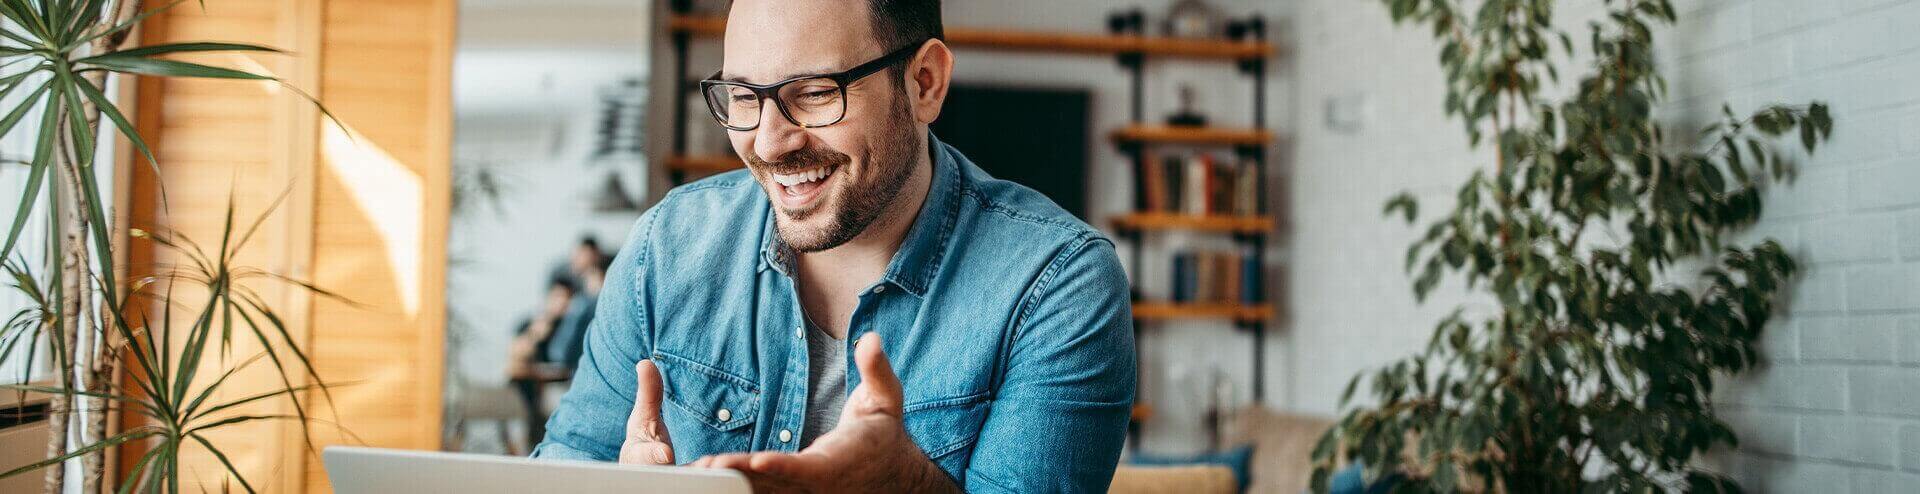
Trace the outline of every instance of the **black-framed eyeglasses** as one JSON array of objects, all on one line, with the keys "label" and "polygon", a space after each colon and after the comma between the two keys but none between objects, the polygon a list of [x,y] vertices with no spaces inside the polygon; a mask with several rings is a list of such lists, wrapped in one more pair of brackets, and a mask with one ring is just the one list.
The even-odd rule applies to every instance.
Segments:
[{"label": "black-framed eyeglasses", "polygon": [[793,124],[807,128],[823,127],[837,123],[846,116],[846,86],[887,67],[912,58],[923,42],[909,45],[840,73],[799,76],[767,85],[718,80],[719,72],[699,83],[703,96],[712,115],[725,128],[736,131],[748,131],[756,129],[760,123],[763,101],[772,98],[780,112]]}]

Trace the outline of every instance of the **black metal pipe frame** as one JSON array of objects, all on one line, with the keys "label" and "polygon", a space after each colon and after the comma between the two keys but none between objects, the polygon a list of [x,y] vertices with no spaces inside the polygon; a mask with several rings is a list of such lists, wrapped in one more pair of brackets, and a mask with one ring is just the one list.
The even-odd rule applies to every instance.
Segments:
[{"label": "black metal pipe frame", "polygon": [[[675,87],[672,95],[674,119],[670,158],[687,156],[687,119],[688,113],[687,94],[691,86],[687,82],[689,51],[691,33],[676,29],[671,35],[675,57],[672,78]],[[687,14],[692,10],[691,0],[673,0],[669,8],[676,14]],[[670,171],[669,176],[672,183],[677,185],[685,181],[685,171],[676,169]]]},{"label": "black metal pipe frame", "polygon": [[[1265,401],[1265,331],[1268,321],[1261,319],[1243,319],[1235,316],[1234,325],[1249,330],[1253,345],[1252,368],[1253,399],[1256,403]],[[1145,123],[1144,78],[1144,54],[1136,52],[1119,54],[1118,63],[1130,74],[1130,117],[1133,124]],[[1266,129],[1266,61],[1260,57],[1238,61],[1238,68],[1253,78],[1253,128]],[[1232,239],[1249,249],[1257,270],[1256,290],[1262,302],[1271,296],[1266,277],[1265,252],[1265,234],[1237,234]],[[1266,171],[1268,161],[1266,148],[1257,145],[1238,148],[1237,152],[1255,162],[1256,210],[1268,211]],[[1144,243],[1142,231],[1134,230],[1121,231],[1122,238],[1133,246],[1130,256],[1131,273],[1136,277],[1141,276]],[[1131,158],[1137,168],[1145,162],[1146,145],[1121,143],[1121,150]],[[1137,446],[1140,442],[1142,423],[1129,423],[1129,440]],[[1249,33],[1254,41],[1266,41],[1263,22],[1256,16],[1255,23],[1260,26]],[[1142,321],[1135,317],[1136,360],[1139,360]],[[1136,280],[1130,292],[1134,301],[1142,300]],[[1136,400],[1141,395],[1142,384],[1136,384]],[[1119,33],[1127,30],[1124,26],[1117,26],[1112,30]],[[1142,375],[1147,366],[1139,365]]]},{"label": "black metal pipe frame", "polygon": [[[1258,320],[1251,327],[1253,343],[1253,398],[1256,403],[1263,403],[1265,395],[1265,338],[1266,320]],[[1248,67],[1254,81],[1254,129],[1266,129],[1266,64],[1264,60],[1255,59],[1249,62]],[[1266,284],[1265,243],[1266,235],[1251,235],[1252,258],[1255,264],[1259,299],[1268,300],[1272,295]],[[1263,147],[1255,151],[1252,158],[1256,164],[1255,176],[1256,188],[1256,211],[1268,211],[1266,170],[1267,166],[1267,149]],[[1254,39],[1265,42],[1264,30],[1253,32]]]},{"label": "black metal pipe frame", "polygon": [[[1139,53],[1119,54],[1119,63],[1129,72],[1130,86],[1130,121],[1136,124],[1144,122],[1144,56]],[[1133,320],[1133,332],[1136,348],[1136,389],[1135,396],[1136,406],[1141,399],[1146,367],[1140,363],[1141,359],[1140,344],[1145,336],[1142,329],[1143,321],[1135,316]],[[1124,238],[1133,246],[1130,255],[1132,274],[1137,280],[1142,274],[1144,244],[1141,231],[1130,230],[1123,233]],[[1137,170],[1144,162],[1144,146],[1132,143],[1122,145],[1122,151],[1130,156]],[[1140,422],[1130,420],[1128,429],[1130,443],[1140,444],[1143,426]],[[1135,302],[1142,300],[1138,281],[1134,281],[1130,287],[1131,299]]]}]

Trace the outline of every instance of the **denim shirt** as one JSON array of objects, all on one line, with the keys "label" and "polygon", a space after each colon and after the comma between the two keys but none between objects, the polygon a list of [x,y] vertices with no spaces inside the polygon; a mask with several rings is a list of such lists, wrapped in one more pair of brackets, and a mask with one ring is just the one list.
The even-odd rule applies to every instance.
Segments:
[{"label": "denim shirt", "polygon": [[[1120,454],[1135,390],[1136,368],[1128,283],[1110,240],[1031,189],[990,177],[954,149],[929,136],[934,171],[928,196],[881,279],[861,292],[845,341],[850,345],[866,332],[880,332],[887,356],[904,385],[904,429],[925,455],[969,492],[1099,492],[1108,488]],[[546,439],[532,452],[536,458],[616,460],[635,397],[635,363],[650,357],[663,374],[662,414],[678,464],[726,451],[797,451],[805,419],[809,373],[805,326],[787,251],[777,239],[771,205],[755,179],[741,169],[678,187],[640,217],[611,269],[571,388],[548,423]],[[845,353],[849,391],[861,380],[849,349]]]}]

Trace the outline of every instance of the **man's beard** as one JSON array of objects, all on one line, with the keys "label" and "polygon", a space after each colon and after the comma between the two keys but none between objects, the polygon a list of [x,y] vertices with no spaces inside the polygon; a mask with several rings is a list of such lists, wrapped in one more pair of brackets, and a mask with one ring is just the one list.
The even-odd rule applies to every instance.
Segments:
[{"label": "man's beard", "polygon": [[[787,247],[801,253],[819,252],[837,247],[855,238],[896,205],[904,185],[910,177],[916,163],[913,128],[906,116],[906,110],[903,106],[893,113],[896,121],[884,127],[898,131],[882,140],[869,164],[878,174],[877,179],[865,184],[843,180],[844,188],[837,194],[830,194],[813,207],[799,211],[781,210],[795,222],[817,214],[830,214],[830,221],[819,231],[806,231],[797,226],[784,224],[786,219],[776,214],[776,232]],[[851,157],[831,149],[810,147],[789,153],[776,162],[763,161],[752,153],[745,153],[747,164],[765,173],[798,171],[820,167],[842,167],[838,173],[845,173]],[[776,183],[773,193],[778,193],[779,187]],[[826,211],[819,209],[837,207]]]}]

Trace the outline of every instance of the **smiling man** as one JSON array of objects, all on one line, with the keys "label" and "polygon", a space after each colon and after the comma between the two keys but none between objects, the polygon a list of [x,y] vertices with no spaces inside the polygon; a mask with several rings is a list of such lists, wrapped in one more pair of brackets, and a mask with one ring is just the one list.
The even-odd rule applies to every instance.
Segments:
[{"label": "smiling man", "polygon": [[1134,396],[1135,368],[1127,281],[1109,240],[1031,189],[993,178],[928,132],[946,98],[955,60],[943,42],[938,0],[737,0],[729,10],[722,71],[700,85],[709,109],[748,168],[678,187],[642,216],[609,271],[578,372],[534,456],[738,469],[761,490],[840,492],[1084,492],[1105,490],[1114,472]]}]

